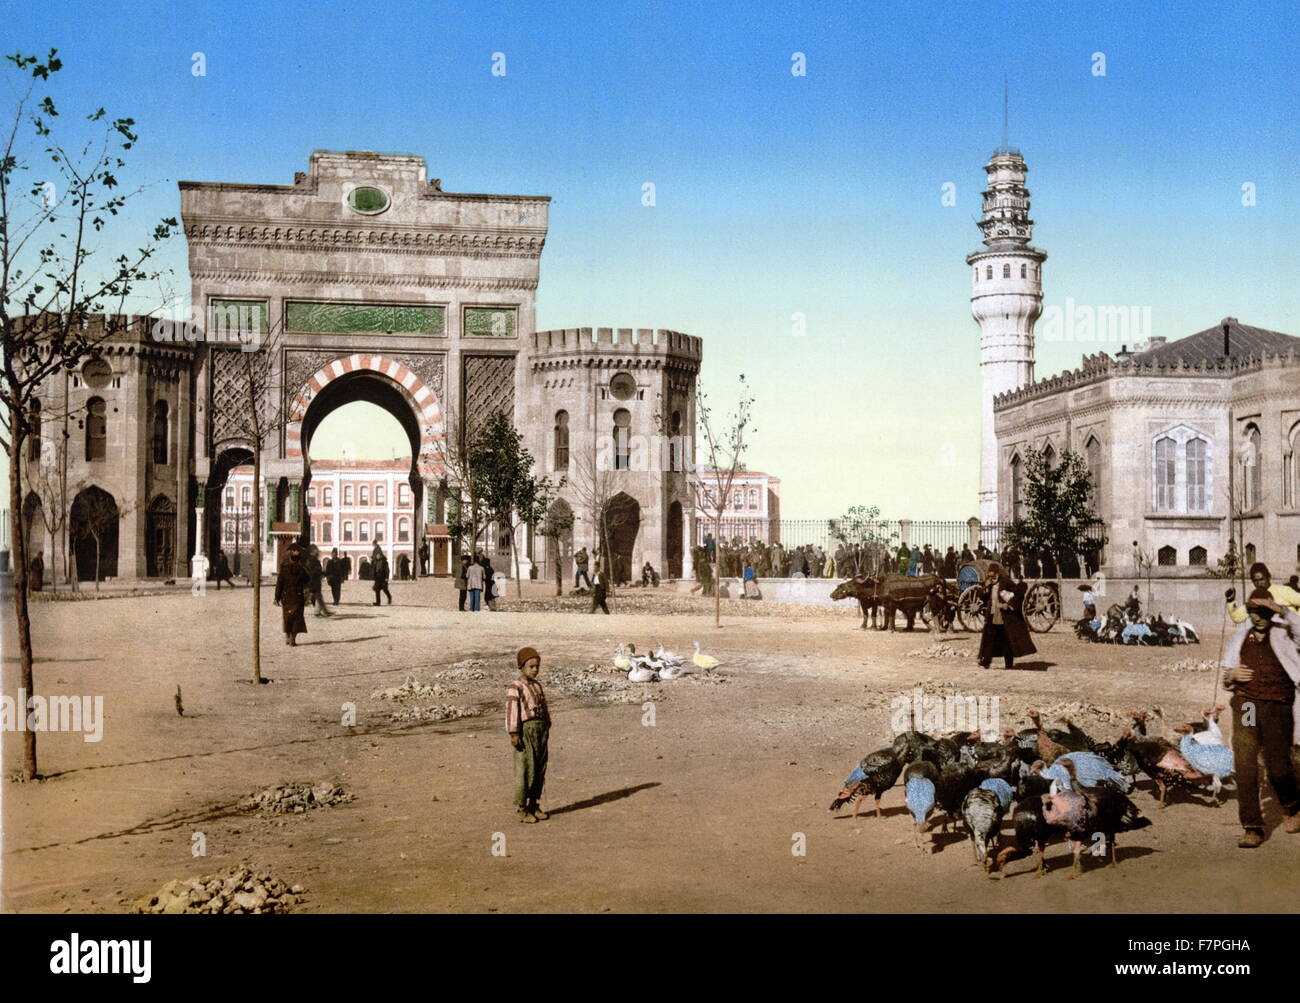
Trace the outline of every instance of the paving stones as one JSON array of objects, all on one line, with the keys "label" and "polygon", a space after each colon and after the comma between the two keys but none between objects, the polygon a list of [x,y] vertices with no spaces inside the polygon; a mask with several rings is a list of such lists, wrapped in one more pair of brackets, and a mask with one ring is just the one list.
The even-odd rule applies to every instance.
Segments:
[{"label": "paving stones", "polygon": [[170,880],[153,893],[137,899],[133,905],[133,912],[160,914],[244,914],[285,913],[301,902],[305,889],[300,885],[288,886],[265,869],[255,870],[249,864],[239,864],[207,876]]}]

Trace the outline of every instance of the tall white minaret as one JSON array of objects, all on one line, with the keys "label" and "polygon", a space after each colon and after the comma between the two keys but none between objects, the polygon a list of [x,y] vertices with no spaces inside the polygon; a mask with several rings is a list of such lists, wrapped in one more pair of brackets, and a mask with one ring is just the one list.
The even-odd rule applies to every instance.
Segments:
[{"label": "tall white minaret", "polygon": [[1027,167],[1019,150],[1007,146],[1004,126],[1004,141],[985,166],[989,184],[983,195],[983,214],[979,224],[986,248],[972,253],[966,259],[972,270],[972,313],[981,330],[981,371],[982,375],[980,517],[984,523],[1014,516],[1013,512],[999,512],[997,487],[999,460],[994,429],[993,396],[1027,385],[1033,379],[1034,351],[1033,327],[1042,311],[1041,267],[1048,254],[1030,245],[1033,222],[1029,216],[1029,192],[1024,186]]}]

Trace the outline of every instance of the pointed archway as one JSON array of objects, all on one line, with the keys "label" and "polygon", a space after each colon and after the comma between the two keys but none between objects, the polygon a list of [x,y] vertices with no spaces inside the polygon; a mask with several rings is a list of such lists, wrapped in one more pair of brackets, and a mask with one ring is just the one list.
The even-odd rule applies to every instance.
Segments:
[{"label": "pointed archway", "polygon": [[607,557],[614,584],[623,584],[632,581],[633,554],[640,527],[640,504],[626,492],[620,492],[609,501],[604,512],[604,536],[610,551]]}]

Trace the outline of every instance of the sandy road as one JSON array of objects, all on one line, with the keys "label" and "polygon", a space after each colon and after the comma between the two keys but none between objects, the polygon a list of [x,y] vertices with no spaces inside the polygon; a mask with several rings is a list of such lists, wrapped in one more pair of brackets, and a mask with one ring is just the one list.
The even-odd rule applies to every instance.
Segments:
[{"label": "sandy road", "polygon": [[[1078,881],[1065,881],[1069,855],[1060,843],[1048,853],[1056,872],[1037,880],[1024,860],[999,881],[986,877],[959,836],[936,834],[930,854],[917,853],[898,787],[884,798],[885,818],[831,817],[825,807],[858,758],[888,741],[890,701],[922,681],[968,695],[998,696],[1009,727],[1027,706],[1075,701],[1110,708],[1159,705],[1168,724],[1187,719],[1209,699],[1214,680],[1206,673],[1160,671],[1179,658],[1215,656],[1214,645],[1188,649],[1124,649],[1080,644],[1061,628],[1042,639],[1036,668],[1011,673],[979,670],[972,661],[906,658],[932,641],[927,635],[861,633],[855,612],[736,607],[715,630],[700,599],[627,597],[610,617],[536,611],[458,615],[445,582],[395,585],[396,606],[374,609],[355,583],[332,621],[309,618],[307,642],[292,650],[280,643],[277,611],[267,603],[264,687],[247,683],[248,591],[38,605],[35,612],[38,692],[104,695],[106,732],[98,744],[65,734],[40,736],[43,783],[4,785],[3,894],[6,911],[119,911],[165,882],[247,859],[309,889],[302,911],[1181,911],[1296,911],[1300,906],[1300,839],[1275,830],[1259,851],[1238,851],[1235,805],[1217,809],[1185,798],[1160,811],[1144,786],[1135,799],[1154,826],[1120,838],[1120,867],[1093,865]],[[510,806],[511,760],[500,717],[500,691],[514,671],[513,650],[530,643],[544,655],[543,674],[604,663],[619,640],[662,643],[686,653],[695,639],[724,661],[722,684],[683,680],[653,685],[654,726],[644,724],[643,700],[612,704],[549,689],[555,720],[546,802],[554,817],[537,826],[518,826]],[[297,778],[338,780],[358,797],[353,804],[270,820],[238,812],[236,802],[254,789]],[[392,702],[371,699],[374,689],[400,684],[407,675],[447,684],[445,700],[482,709],[486,716],[442,723],[394,723]],[[484,678],[452,681],[438,674],[468,658]],[[18,767],[19,737],[5,735],[5,773]],[[5,693],[16,692],[15,664],[5,661]],[[341,709],[356,704],[357,727],[342,727]],[[207,841],[206,859],[190,855],[196,831]],[[178,718],[171,697],[181,685],[187,716]]]}]

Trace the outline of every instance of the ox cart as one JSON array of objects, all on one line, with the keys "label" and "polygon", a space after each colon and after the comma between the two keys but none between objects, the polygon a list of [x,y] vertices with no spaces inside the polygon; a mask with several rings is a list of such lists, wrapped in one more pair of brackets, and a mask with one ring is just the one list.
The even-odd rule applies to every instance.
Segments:
[{"label": "ox cart", "polygon": [[[981,585],[992,561],[977,559],[963,565],[958,571],[957,582],[961,594],[957,602],[957,615],[963,628],[972,632],[982,631],[988,611],[988,601],[986,591]],[[1040,633],[1049,632],[1060,618],[1061,603],[1059,582],[1052,580],[1035,580],[1026,583],[1026,592],[1021,611],[1030,630]]]}]

